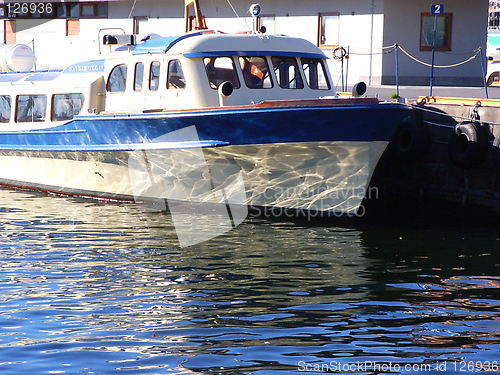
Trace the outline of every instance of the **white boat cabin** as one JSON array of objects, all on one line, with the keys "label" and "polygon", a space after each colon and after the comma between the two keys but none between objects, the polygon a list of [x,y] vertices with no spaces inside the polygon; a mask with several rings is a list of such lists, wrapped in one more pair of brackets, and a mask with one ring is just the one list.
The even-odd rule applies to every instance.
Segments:
[{"label": "white boat cabin", "polygon": [[0,123],[4,130],[41,128],[68,121],[77,114],[122,113],[134,113],[146,111],[159,111],[253,104],[268,100],[313,99],[336,96],[325,61],[326,57],[320,49],[306,40],[282,36],[273,36],[250,34],[227,34],[205,31],[174,37],[161,37],[150,39],[140,44],[121,46],[105,57],[72,65],[63,70],[18,72],[0,72]]}]

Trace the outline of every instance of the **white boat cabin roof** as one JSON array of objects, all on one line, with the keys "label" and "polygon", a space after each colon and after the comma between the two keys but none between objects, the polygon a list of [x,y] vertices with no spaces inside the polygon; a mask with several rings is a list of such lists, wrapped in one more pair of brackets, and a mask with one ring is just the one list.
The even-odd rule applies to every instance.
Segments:
[{"label": "white boat cabin roof", "polygon": [[49,97],[47,111],[51,110],[50,97],[59,94],[81,94],[84,99],[79,113],[115,113],[186,109],[253,104],[268,100],[316,99],[324,97],[331,97],[336,94],[325,62],[327,58],[318,47],[303,39],[283,36],[255,34],[228,34],[210,31],[200,31],[179,36],[153,38],[136,45],[123,45],[106,55],[101,55],[95,59],[74,64],[62,70],[0,73],[0,96],[10,96],[13,103],[22,95],[43,95]]},{"label": "white boat cabin roof", "polygon": [[216,56],[278,56],[303,57],[327,59],[322,50],[311,43],[303,39],[292,37],[275,35],[255,34],[229,34],[214,32],[198,32],[180,36],[166,37],[162,37],[150,39],[138,45],[133,49],[132,54],[136,55],[141,54],[165,53],[170,54],[181,54],[188,58]]}]

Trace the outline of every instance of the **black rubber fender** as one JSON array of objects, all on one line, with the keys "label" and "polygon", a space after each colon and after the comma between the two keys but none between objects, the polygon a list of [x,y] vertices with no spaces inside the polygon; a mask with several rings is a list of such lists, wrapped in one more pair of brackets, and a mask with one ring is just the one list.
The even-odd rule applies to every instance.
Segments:
[{"label": "black rubber fender", "polygon": [[449,156],[451,161],[457,166],[466,169],[471,169],[483,163],[486,159],[488,155],[488,133],[484,127],[477,122],[465,121],[456,125],[455,129],[450,138],[448,145]]},{"label": "black rubber fender", "polygon": [[492,148],[493,154],[493,161],[495,165],[499,170],[500,168],[500,136],[497,136],[494,141],[493,144],[493,150]]},{"label": "black rubber fender", "polygon": [[400,124],[392,140],[392,148],[395,153],[397,158],[407,161],[413,161],[420,160],[425,156],[429,149],[431,144],[429,132],[426,126],[422,122],[409,120]]}]

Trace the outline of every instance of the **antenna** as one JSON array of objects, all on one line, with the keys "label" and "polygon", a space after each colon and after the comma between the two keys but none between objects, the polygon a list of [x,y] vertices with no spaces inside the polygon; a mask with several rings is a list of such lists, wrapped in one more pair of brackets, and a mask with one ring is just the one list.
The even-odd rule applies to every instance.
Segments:
[{"label": "antenna", "polygon": [[207,28],[205,21],[202,14],[200,6],[198,0],[185,0],[185,31],[186,33],[190,31],[190,22],[189,11],[191,6],[195,7],[194,8],[195,14],[195,25],[194,30],[206,30]]}]

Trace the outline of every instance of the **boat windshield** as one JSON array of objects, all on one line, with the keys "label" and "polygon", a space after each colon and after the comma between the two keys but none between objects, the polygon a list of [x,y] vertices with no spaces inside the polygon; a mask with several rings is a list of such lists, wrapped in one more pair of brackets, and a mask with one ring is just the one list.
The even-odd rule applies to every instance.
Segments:
[{"label": "boat windshield", "polygon": [[323,61],[321,59],[307,58],[302,58],[301,61],[303,70],[308,84],[311,89],[316,90],[330,90],[330,84],[327,77]]},{"label": "boat windshield", "polygon": [[245,82],[247,87],[253,89],[272,88],[273,84],[271,80],[269,69],[265,57],[240,57],[239,60]]},{"label": "boat windshield", "polygon": [[236,89],[240,88],[240,84],[235,68],[234,63],[231,57],[212,57],[208,58],[204,58],[204,62],[207,75],[211,88],[216,89],[224,82],[228,81],[232,83],[234,88]]},{"label": "boat windshield", "polygon": [[272,57],[272,61],[274,70],[279,84],[281,88],[288,89],[303,89],[304,86],[297,63],[296,59],[291,57]]}]

